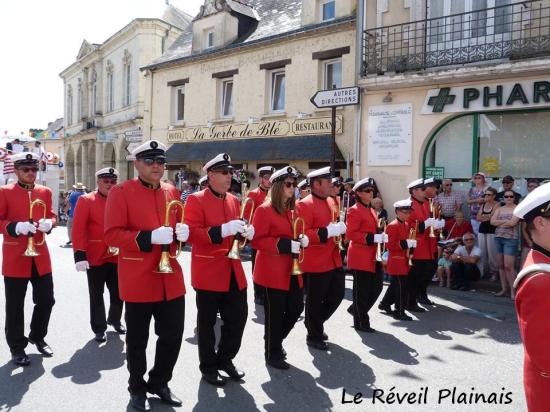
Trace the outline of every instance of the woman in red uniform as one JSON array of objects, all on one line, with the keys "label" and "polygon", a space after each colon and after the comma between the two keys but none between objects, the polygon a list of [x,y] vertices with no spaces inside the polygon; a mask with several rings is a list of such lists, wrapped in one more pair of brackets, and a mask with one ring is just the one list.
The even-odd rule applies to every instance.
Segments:
[{"label": "woman in red uniform", "polygon": [[387,242],[387,235],[377,233],[378,227],[378,221],[376,213],[370,205],[373,196],[374,184],[372,179],[368,177],[357,182],[353,188],[357,202],[348,211],[346,221],[347,225],[346,238],[350,240],[347,257],[347,267],[354,274],[352,315],[354,319],[354,328],[359,331],[372,333],[376,330],[371,328],[368,312],[376,301],[382,290],[382,272],[376,273],[376,254],[377,244]]},{"label": "woman in red uniform", "polygon": [[292,254],[300,254],[300,248],[308,247],[309,239],[305,235],[298,240],[294,240],[293,233],[293,225],[297,171],[289,166],[275,172],[270,179],[273,184],[267,201],[259,207],[254,214],[253,223],[255,234],[252,245],[257,251],[256,261],[253,274],[254,282],[266,288],[264,309],[265,317],[265,358],[267,364],[278,369],[287,369],[291,366],[285,361],[286,353],[282,346],[282,342],[293,328],[304,307],[303,298],[303,283],[301,275],[292,275]]}]

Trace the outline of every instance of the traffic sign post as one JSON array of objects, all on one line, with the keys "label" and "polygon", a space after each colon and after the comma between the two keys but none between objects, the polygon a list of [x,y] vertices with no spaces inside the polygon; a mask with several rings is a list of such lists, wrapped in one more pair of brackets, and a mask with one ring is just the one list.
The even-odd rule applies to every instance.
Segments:
[{"label": "traffic sign post", "polygon": [[339,106],[347,106],[359,104],[359,100],[360,92],[359,87],[350,87],[344,88],[317,91],[310,99],[311,103],[318,108],[331,108],[331,116],[332,120],[331,129],[331,134],[332,138],[331,145],[331,152],[330,165],[333,172],[335,169],[335,158],[336,144],[335,140],[336,128],[336,108]]}]

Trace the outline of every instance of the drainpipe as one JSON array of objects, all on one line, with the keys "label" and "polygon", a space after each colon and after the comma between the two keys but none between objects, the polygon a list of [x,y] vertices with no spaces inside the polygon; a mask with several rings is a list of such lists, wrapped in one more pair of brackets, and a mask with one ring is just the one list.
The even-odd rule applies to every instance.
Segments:
[{"label": "drainpipe", "polygon": [[[356,39],[355,44],[356,48],[355,59],[355,84],[358,85],[359,79],[361,78],[363,43],[363,32],[365,24],[364,22],[365,18],[365,4],[366,0],[358,0],[356,23]],[[355,144],[354,173],[354,177],[356,180],[361,178],[360,174],[361,156],[362,108],[362,94],[360,90],[360,104],[355,106]]]},{"label": "drainpipe", "polygon": [[149,98],[148,107],[145,107],[148,109],[149,113],[149,133],[148,135],[151,140],[153,138],[152,133],[153,111],[153,103],[152,105],[153,97],[153,71],[147,68],[146,73],[147,78],[148,76],[149,90]]}]

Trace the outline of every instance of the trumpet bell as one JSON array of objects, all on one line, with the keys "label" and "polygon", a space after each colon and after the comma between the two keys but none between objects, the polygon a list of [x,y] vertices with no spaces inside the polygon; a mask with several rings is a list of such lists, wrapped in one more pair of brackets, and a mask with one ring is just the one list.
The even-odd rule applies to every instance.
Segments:
[{"label": "trumpet bell", "polygon": [[29,237],[27,247],[23,255],[24,256],[31,257],[35,257],[40,255],[40,253],[35,249],[34,244],[32,240],[33,239]]},{"label": "trumpet bell", "polygon": [[162,252],[161,254],[161,258],[158,265],[156,272],[159,273],[173,273],[173,270],[170,264],[169,256],[169,252]]},{"label": "trumpet bell", "polygon": [[238,240],[234,240],[232,244],[232,246],[227,255],[228,258],[236,260],[241,260],[240,255],[239,241]]},{"label": "trumpet bell", "polygon": [[293,259],[293,264],[291,274],[296,276],[299,275],[303,274],[303,272],[299,266],[298,259]]}]

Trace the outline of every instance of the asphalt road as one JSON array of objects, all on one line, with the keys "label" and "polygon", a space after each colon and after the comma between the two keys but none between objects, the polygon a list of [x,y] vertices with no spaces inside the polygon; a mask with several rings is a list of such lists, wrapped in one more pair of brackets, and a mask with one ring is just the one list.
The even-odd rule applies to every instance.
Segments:
[{"label": "asphalt road", "polygon": [[[509,299],[492,297],[489,293],[452,291],[434,287],[432,296],[437,305],[411,322],[397,322],[373,308],[372,325],[378,332],[374,334],[355,333],[350,315],[345,311],[351,299],[351,280],[346,281],[346,299],[326,325],[331,347],[330,352],[319,352],[306,346],[303,318],[296,326],[285,343],[288,361],[294,366],[286,372],[266,368],[263,358],[263,307],[255,307],[249,288],[249,316],[242,347],[234,363],[247,373],[244,383],[230,382],[225,388],[215,388],[201,381],[195,335],[196,311],[193,291],[190,285],[189,252],[181,257],[187,287],[184,341],[170,387],[184,402],[183,408],[167,407],[151,397],[153,410],[236,411],[361,411],[526,411],[522,383],[522,350],[513,304]],[[47,341],[56,353],[53,358],[43,358],[32,345],[27,348],[32,364],[25,369],[11,365],[9,350],[2,335],[0,341],[0,411],[118,411],[129,410],[124,339],[112,331],[108,331],[108,343],[100,345],[95,342],[88,322],[88,301],[86,276],[74,270],[71,249],[59,247],[66,241],[66,228],[55,228],[48,241],[53,264],[56,304],[53,310]],[[32,294],[29,286],[26,303],[26,333],[32,307]],[[152,327],[147,358],[153,360],[155,336]],[[4,307],[4,285],[0,283],[0,307]],[[245,270],[250,277],[250,262],[244,262]],[[0,323],[4,323],[4,309],[0,313]]]}]

